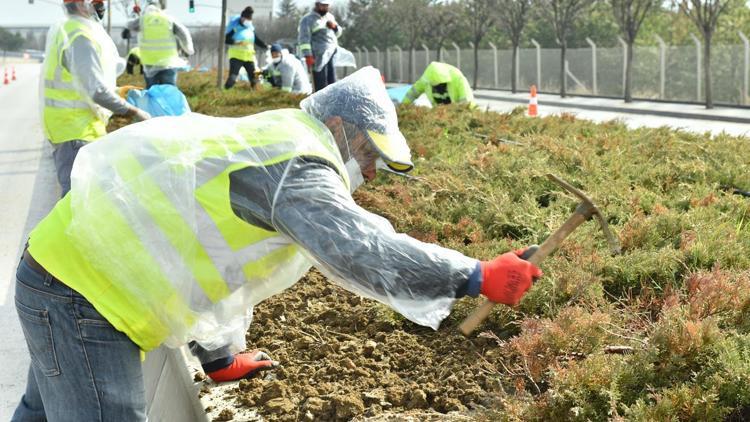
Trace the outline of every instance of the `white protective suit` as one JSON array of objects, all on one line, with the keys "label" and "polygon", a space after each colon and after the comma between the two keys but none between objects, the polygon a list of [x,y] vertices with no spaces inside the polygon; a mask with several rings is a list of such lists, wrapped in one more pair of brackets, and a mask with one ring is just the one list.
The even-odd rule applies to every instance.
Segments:
[{"label": "white protective suit", "polygon": [[271,67],[274,77],[278,77],[280,85],[282,90],[294,93],[303,94],[308,94],[312,93],[312,87],[309,80],[308,73],[305,68],[303,63],[284,48],[281,53],[281,61],[278,63],[271,63]]},{"label": "white protective suit", "polygon": [[324,15],[321,15],[314,11],[300,19],[298,31],[298,42],[300,46],[302,55],[306,56],[311,52],[315,59],[314,71],[319,72],[331,59],[337,51],[338,45],[338,38],[343,34],[343,29],[339,24],[336,30],[327,28],[327,22],[331,21],[336,22],[335,17],[329,12]]}]

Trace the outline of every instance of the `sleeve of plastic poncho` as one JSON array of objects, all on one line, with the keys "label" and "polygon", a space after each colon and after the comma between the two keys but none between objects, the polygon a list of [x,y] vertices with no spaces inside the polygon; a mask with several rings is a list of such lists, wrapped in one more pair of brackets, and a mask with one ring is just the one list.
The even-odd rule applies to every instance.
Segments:
[{"label": "sleeve of plastic poncho", "polygon": [[402,104],[410,104],[418,98],[425,92],[427,83],[424,77],[420,77],[420,79],[415,82],[406,94],[402,100]]},{"label": "sleeve of plastic poncho", "polygon": [[309,14],[300,20],[298,31],[298,43],[300,47],[301,54],[304,56],[308,56],[312,54],[311,44],[312,28],[312,20],[308,18]]},{"label": "sleeve of plastic poncho", "polygon": [[405,234],[397,233],[387,220],[360,207],[356,204],[336,172],[329,167],[322,164],[313,169],[308,165],[297,170],[291,165],[273,203],[272,222],[276,229],[289,236],[302,247],[315,263],[316,267],[337,284],[353,292],[376,300],[391,307],[413,322],[437,329],[441,321],[448,315],[455,300],[466,287],[470,277],[477,267],[477,261],[456,251],[419,241]]},{"label": "sleeve of plastic poncho", "polygon": [[179,48],[187,55],[189,56],[194,54],[194,47],[192,37],[190,33],[189,29],[179,22],[173,19],[173,31],[177,40]]},{"label": "sleeve of plastic poncho", "polygon": [[117,95],[112,89],[108,88],[103,79],[103,71],[99,55],[94,47],[86,37],[77,37],[71,45],[63,59],[66,67],[77,79],[85,91],[96,104],[109,110],[116,114],[125,114],[130,108],[126,101]]},{"label": "sleeve of plastic poncho", "polygon": [[329,13],[330,18],[337,24],[337,29],[333,31],[337,38],[340,38],[342,35],[344,31],[344,28],[340,25],[338,23],[334,15]]}]

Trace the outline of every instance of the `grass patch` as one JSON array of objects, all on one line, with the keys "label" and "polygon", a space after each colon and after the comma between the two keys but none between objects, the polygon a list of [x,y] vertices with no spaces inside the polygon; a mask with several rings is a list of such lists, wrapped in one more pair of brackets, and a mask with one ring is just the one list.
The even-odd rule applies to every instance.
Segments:
[{"label": "grass patch", "polygon": [[[750,200],[723,191],[725,185],[750,190],[750,161],[748,139],[723,135],[700,135],[662,128],[630,130],[617,121],[598,124],[564,115],[529,119],[519,109],[506,115],[449,105],[432,110],[408,106],[399,109],[400,126],[413,151],[415,180],[384,173],[354,194],[358,204],[389,219],[397,229],[421,240],[442,244],[479,259],[488,259],[514,248],[544,241],[572,212],[577,202],[543,176],[551,171],[588,193],[597,203],[623,244],[623,255],[609,256],[606,241],[595,223],[583,224],[543,266],[545,274],[517,309],[497,309],[482,327],[482,339],[496,342],[502,370],[493,375],[503,388],[493,394],[499,407],[497,413],[485,412],[486,418],[509,420],[740,420],[750,416],[750,227]],[[214,88],[215,75],[187,73],[179,80],[195,112],[221,116],[240,116],[280,107],[295,107],[301,98],[273,90],[251,91],[243,86],[225,93]],[[469,299],[460,302],[445,325],[450,327],[468,313],[477,302]],[[604,353],[607,345],[631,346],[634,352],[622,356]],[[384,311],[381,319],[394,326],[411,324]],[[115,119],[112,128],[125,123]]]}]

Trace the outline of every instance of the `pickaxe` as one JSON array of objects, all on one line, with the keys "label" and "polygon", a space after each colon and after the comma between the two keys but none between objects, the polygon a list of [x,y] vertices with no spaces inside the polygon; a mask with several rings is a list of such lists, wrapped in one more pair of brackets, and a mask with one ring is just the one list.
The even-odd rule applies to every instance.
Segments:
[{"label": "pickaxe", "polygon": [[[560,228],[545,240],[543,244],[537,248],[531,248],[521,257],[537,266],[549,255],[574,231],[584,222],[593,217],[598,221],[606,237],[613,254],[620,254],[620,244],[610,231],[607,223],[600,211],[589,197],[581,191],[553,174],[547,174],[547,177],[581,200],[574,212]],[[470,334],[490,313],[495,303],[487,300],[464,320],[459,327],[464,336]]]}]

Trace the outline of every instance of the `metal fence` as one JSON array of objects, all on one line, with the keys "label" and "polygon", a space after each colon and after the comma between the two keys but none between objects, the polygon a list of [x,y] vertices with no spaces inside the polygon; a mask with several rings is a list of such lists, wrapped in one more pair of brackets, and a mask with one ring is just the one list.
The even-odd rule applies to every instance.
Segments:
[{"label": "metal fence", "polygon": [[[472,84],[475,72],[478,72],[477,88],[509,90],[515,73],[518,90],[525,90],[534,83],[541,92],[556,93],[560,90],[560,49],[541,48],[533,39],[534,48],[519,48],[517,69],[511,69],[512,51],[493,47],[478,50],[478,65],[475,70],[473,47],[452,45],[439,52],[423,46],[410,50],[395,46],[385,49],[357,47],[353,50],[359,66],[370,65],[377,67],[388,81],[406,83],[415,81],[431,61],[443,61],[458,67]],[[703,47],[700,40],[693,38],[693,46],[669,46],[657,37],[655,46],[635,46],[633,54],[632,92],[633,98],[700,103],[706,100],[702,64]],[[589,48],[571,48],[567,50],[566,65],[567,91],[572,94],[612,97],[624,97],[626,47],[622,39],[618,47],[598,48],[593,40],[588,40]],[[749,79],[750,67],[750,42],[740,31],[737,44],[712,45],[712,85],[714,102],[718,104],[737,105],[750,105]]]}]

